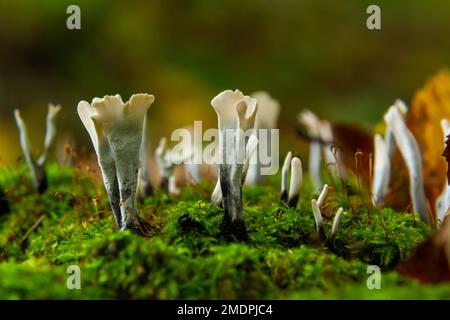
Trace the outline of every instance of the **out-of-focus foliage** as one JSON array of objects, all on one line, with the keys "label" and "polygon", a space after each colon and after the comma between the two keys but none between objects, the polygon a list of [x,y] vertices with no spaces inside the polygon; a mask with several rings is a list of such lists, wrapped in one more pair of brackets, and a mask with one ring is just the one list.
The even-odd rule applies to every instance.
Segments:
[{"label": "out-of-focus foliage", "polygon": [[76,142],[77,147],[91,151],[87,136],[75,114],[77,101],[119,92],[126,99],[132,93],[145,91],[155,95],[156,100],[149,113],[150,134],[153,147],[162,135],[167,136],[173,129],[190,124],[195,120],[203,120],[205,128],[216,126],[215,115],[208,102],[221,90],[238,88],[247,93],[265,89],[281,102],[281,137],[284,149],[302,147],[291,128],[296,124],[295,116],[301,108],[308,107],[322,115],[339,120],[369,124],[380,119],[384,110],[398,96],[410,102],[411,94],[431,72],[450,64],[450,44],[448,40],[450,2],[443,0],[437,2],[392,0],[376,1],[381,9],[382,29],[373,31],[366,28],[366,10],[372,1],[361,1],[231,0],[222,1],[136,0],[123,2],[102,0],[76,0],[81,9],[81,31],[69,31],[66,27],[66,9],[74,1],[64,0],[0,0],[0,133],[0,158],[11,165],[20,154],[12,113],[13,108],[21,108],[25,119],[33,119],[31,145],[41,146],[46,107],[49,102],[61,103],[63,108],[59,125],[67,134],[60,133],[58,138]]}]

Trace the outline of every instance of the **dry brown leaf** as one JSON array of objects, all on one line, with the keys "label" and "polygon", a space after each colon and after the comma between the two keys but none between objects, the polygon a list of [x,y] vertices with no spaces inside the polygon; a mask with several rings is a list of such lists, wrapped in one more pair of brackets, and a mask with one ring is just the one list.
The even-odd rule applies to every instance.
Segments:
[{"label": "dry brown leaf", "polygon": [[410,258],[399,264],[396,270],[400,273],[407,276],[415,278],[425,283],[429,283],[446,282],[450,281],[450,216],[447,216],[437,233],[433,235],[427,240],[416,248]]},{"label": "dry brown leaf", "polygon": [[442,155],[444,156],[447,162],[447,179],[449,186],[450,184],[450,134],[448,137],[447,135],[446,146]]}]

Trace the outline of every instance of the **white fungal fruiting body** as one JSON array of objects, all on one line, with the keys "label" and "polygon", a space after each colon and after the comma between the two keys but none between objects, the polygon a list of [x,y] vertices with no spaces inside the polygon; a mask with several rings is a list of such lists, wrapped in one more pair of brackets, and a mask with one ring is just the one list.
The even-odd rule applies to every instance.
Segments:
[{"label": "white fungal fruiting body", "polygon": [[330,232],[330,234],[328,238],[328,241],[332,246],[337,232],[338,226],[339,228],[340,221],[344,211],[342,207],[340,207],[336,213],[336,214],[333,220],[332,228]]},{"label": "white fungal fruiting body", "polygon": [[159,171],[161,182],[161,186],[167,189],[170,194],[179,194],[179,190],[176,185],[176,180],[174,175],[174,171],[177,165],[180,165],[188,159],[192,157],[193,153],[193,149],[187,150],[182,150],[182,148],[173,148],[171,149],[167,147],[167,142],[166,138],[161,138],[160,142],[155,152],[155,157],[156,161]]},{"label": "white fungal fruiting body", "polygon": [[[391,162],[395,146],[395,143],[392,131],[390,127],[391,126],[386,126],[385,133],[385,141],[388,157]],[[408,111],[408,107],[407,106],[401,99],[397,99],[392,106],[398,108],[399,111],[403,119],[405,117]],[[389,184],[389,179],[388,182]]]},{"label": "white fungal fruiting body", "polygon": [[425,223],[429,221],[423,182],[422,161],[419,148],[416,140],[410,130],[408,129],[398,108],[393,105],[385,115],[385,121],[391,129],[397,146],[399,149],[406,163],[408,169],[410,180],[410,193],[413,203],[414,209]]},{"label": "white fungal fruiting body", "polygon": [[320,193],[319,197],[317,201],[317,203],[319,207],[323,205],[326,197],[328,194],[328,190],[329,188],[327,184],[325,184],[322,189]]},{"label": "white fungal fruiting body", "polygon": [[390,178],[390,172],[391,168],[390,164],[390,160],[386,144],[382,137],[377,134],[374,137],[374,150],[375,150],[373,179],[372,186],[372,192],[373,196],[372,201],[375,206],[380,205],[384,205],[386,195],[388,190],[388,186]]},{"label": "white fungal fruiting body", "polygon": [[136,196],[138,176],[140,165],[140,153],[145,115],[148,109],[155,99],[152,95],[144,94],[134,94],[128,102],[124,103],[119,95],[94,98],[91,104],[82,100],[78,105],[78,114],[90,136],[101,168],[105,186],[116,221],[121,230],[129,229],[137,233],[143,233],[144,223],[136,210]]},{"label": "white fungal fruiting body", "polygon": [[296,207],[298,202],[301,188],[303,174],[302,173],[302,165],[301,161],[298,157],[294,157],[291,161],[291,174],[289,191],[288,200],[288,205],[291,207]]},{"label": "white fungal fruiting body", "polygon": [[298,121],[305,126],[309,136],[313,140],[310,142],[309,161],[308,165],[309,169],[309,174],[315,189],[318,190],[322,187],[322,181],[320,172],[321,156],[321,150],[319,124],[319,118],[315,114],[308,110],[303,110],[298,116]]},{"label": "white fungal fruiting body", "polygon": [[150,177],[149,164],[148,153],[149,155],[148,146],[148,131],[147,126],[148,121],[145,115],[144,119],[142,139],[140,151],[140,157],[141,165],[138,184],[139,188],[139,194],[143,199],[153,193],[153,189]]},{"label": "white fungal fruiting body", "polygon": [[233,91],[227,89],[212,99],[211,104],[217,114],[218,119],[219,137],[219,162],[220,160],[219,173],[220,189],[222,197],[222,202],[225,213],[222,227],[229,230],[231,233],[240,234],[246,233],[242,207],[242,186],[245,179],[245,158],[249,156],[246,151],[250,135],[246,139],[245,131],[254,128],[255,119],[257,108],[257,100],[248,96],[244,96],[239,90]]},{"label": "white fungal fruiting body", "polygon": [[[280,106],[277,100],[273,99],[267,92],[261,91],[250,95],[258,101],[258,111],[255,120],[255,128],[260,129],[267,129],[267,144],[271,145],[270,136],[271,138],[270,130],[276,128],[280,110]],[[259,157],[259,151],[257,147],[256,152],[252,153],[250,161],[251,162],[246,179],[246,183],[252,185],[263,183],[265,176],[261,175],[261,165]]]},{"label": "white fungal fruiting body", "polygon": [[283,164],[281,178],[281,201],[287,201],[288,197],[288,186],[289,182],[288,177],[290,170],[292,155],[291,151],[289,151],[286,156]]},{"label": "white fungal fruiting body", "polygon": [[15,118],[20,134],[20,142],[24,157],[31,174],[32,183],[34,188],[40,192],[46,191],[47,185],[47,180],[44,166],[55,140],[56,134],[56,129],[55,120],[61,109],[61,106],[57,105],[49,104],[46,122],[46,131],[43,151],[40,157],[36,161],[31,152],[30,144],[29,143],[27,127],[20,114],[19,110],[15,110]]}]

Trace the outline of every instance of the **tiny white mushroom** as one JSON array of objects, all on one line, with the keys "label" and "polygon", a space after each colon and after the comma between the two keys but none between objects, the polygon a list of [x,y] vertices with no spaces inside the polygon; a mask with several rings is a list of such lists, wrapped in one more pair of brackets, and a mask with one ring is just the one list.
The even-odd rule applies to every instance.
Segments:
[{"label": "tiny white mushroom", "polygon": [[141,145],[140,152],[140,156],[141,166],[139,174],[139,184],[138,182],[139,190],[139,195],[143,198],[147,197],[153,193],[153,188],[150,177],[149,164],[148,153],[149,155],[148,146],[148,133],[147,122],[148,124],[147,116],[145,116],[144,119],[142,140]]},{"label": "tiny white mushroom", "polygon": [[[392,131],[390,127],[391,126],[386,126],[385,133],[385,142],[388,156],[391,161],[392,159],[393,154],[395,147],[395,143]],[[401,99],[397,99],[392,106],[397,107],[403,119],[405,117],[408,111],[408,107],[407,106]],[[389,182],[390,176],[387,183],[389,184]]]},{"label": "tiny white mushroom", "polygon": [[322,240],[324,239],[323,224],[323,218],[318,204],[316,199],[312,199],[311,202],[312,210],[314,215],[316,230],[319,236]]},{"label": "tiny white mushroom", "polygon": [[412,133],[407,127],[399,110],[399,108],[392,106],[384,117],[386,122],[391,129],[396,142],[396,144],[402,155],[406,163],[409,172],[410,182],[410,193],[413,203],[414,210],[418,213],[424,222],[429,222],[428,213],[423,182],[422,160],[418,144]]},{"label": "tiny white mushroom", "polygon": [[286,156],[283,164],[281,178],[281,195],[280,199],[284,202],[287,201],[288,197],[288,186],[289,182],[288,181],[288,177],[290,170],[292,155],[291,151],[289,151]]},{"label": "tiny white mushroom", "polygon": [[298,157],[294,157],[291,161],[291,174],[289,192],[288,198],[287,202],[290,207],[295,208],[297,205],[299,198],[301,188],[302,180],[302,165],[301,161]]},{"label": "tiny white mushroom", "polygon": [[308,168],[309,166],[309,174],[312,182],[316,190],[320,189],[323,186],[320,172],[321,156],[321,149],[319,125],[319,118],[313,113],[309,110],[303,110],[298,116],[298,120],[301,124],[305,126],[309,136],[311,140],[310,144],[309,159]]},{"label": "tiny white mushroom", "polygon": [[330,232],[330,234],[328,238],[328,242],[332,245],[333,245],[337,231],[338,228],[340,223],[341,217],[344,211],[342,207],[340,207],[336,213],[336,214],[333,220],[332,228]]},{"label": "tiny white mushroom", "polygon": [[31,152],[28,135],[27,127],[18,110],[14,112],[16,123],[18,127],[20,135],[20,142],[25,161],[30,172],[33,186],[38,192],[43,193],[47,188],[47,179],[44,166],[55,140],[56,132],[55,120],[61,109],[62,108],[58,105],[49,104],[46,121],[46,131],[43,151],[40,157],[36,161]]},{"label": "tiny white mushroom", "polygon": [[[255,120],[255,128],[259,129],[267,130],[266,134],[267,141],[267,145],[271,145],[270,136],[271,138],[270,130],[276,128],[279,114],[280,112],[280,107],[278,101],[271,97],[267,92],[261,91],[250,95],[258,101],[258,111]],[[256,152],[253,153],[251,158],[247,176],[246,183],[251,185],[263,183],[265,176],[261,175],[261,162],[259,156],[259,147]],[[260,135],[264,133],[261,130]],[[268,156],[272,156],[269,153]]]},{"label": "tiny white mushroom", "polygon": [[161,181],[161,186],[166,189],[169,193],[174,195],[179,194],[179,190],[176,185],[176,180],[174,175],[174,171],[177,165],[180,165],[192,156],[192,149],[188,150],[182,150],[182,148],[168,148],[166,138],[161,138],[160,142],[155,152],[155,156],[157,165],[159,170]]},{"label": "tiny white mushroom", "polygon": [[372,194],[372,201],[375,206],[380,205],[384,205],[386,195],[388,190],[388,186],[390,178],[390,173],[391,167],[390,160],[386,144],[384,139],[377,133],[374,137],[374,167],[373,171]]},{"label": "tiny white mushroom", "polygon": [[322,188],[321,192],[317,201],[318,206],[321,207],[324,203],[325,199],[328,194],[328,190],[329,188],[327,184],[324,184],[323,188]]},{"label": "tiny white mushroom", "polygon": [[242,200],[242,186],[245,179],[245,158],[248,157],[246,145],[251,137],[246,138],[246,131],[254,128],[255,119],[257,108],[257,100],[248,96],[244,96],[239,90],[233,91],[227,89],[212,99],[211,104],[217,114],[219,133],[219,162],[220,160],[219,172],[220,188],[222,196],[222,202],[224,209],[224,218],[222,222],[222,229],[226,232],[230,233],[238,237],[246,237],[246,229],[243,215]]},{"label": "tiny white mushroom", "polygon": [[94,98],[91,104],[82,100],[78,105],[78,114],[90,136],[98,159],[111,207],[120,230],[128,230],[140,234],[145,234],[150,227],[140,216],[136,208],[136,196],[139,170],[140,166],[140,155],[145,114],[154,100],[153,95],[143,94],[136,94],[131,96],[130,100],[124,103],[119,95]]}]

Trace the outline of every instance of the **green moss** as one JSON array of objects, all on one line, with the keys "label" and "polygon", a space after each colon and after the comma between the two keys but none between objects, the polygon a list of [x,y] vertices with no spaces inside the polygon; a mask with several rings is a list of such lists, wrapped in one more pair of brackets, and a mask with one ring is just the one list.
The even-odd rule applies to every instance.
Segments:
[{"label": "green moss", "polygon": [[[410,297],[444,296],[448,291],[448,286],[420,286],[416,282],[401,278],[394,272],[383,274],[383,294],[366,288],[366,264],[377,264],[385,270],[391,269],[397,262],[409,255],[414,247],[425,239],[430,230],[415,217],[388,209],[376,210],[370,207],[363,195],[354,194],[348,197],[340,191],[331,191],[323,208],[325,233],[329,232],[337,206],[346,205],[333,250],[323,245],[317,238],[310,201],[315,195],[307,179],[297,208],[290,208],[279,204],[279,177],[270,177],[268,185],[244,188],[244,208],[249,237],[248,242],[234,243],[222,237],[219,227],[224,210],[211,205],[209,201],[213,183],[203,182],[199,185],[184,188],[179,196],[170,196],[158,189],[139,206],[140,213],[155,226],[148,240],[128,233],[116,232],[108,201],[101,183],[91,175],[74,168],[62,167],[52,164],[48,166],[49,188],[43,195],[33,193],[25,168],[0,170],[0,179],[12,211],[0,219],[0,298],[73,298],[230,299],[293,298],[379,298],[403,295]],[[81,266],[82,290],[68,290],[65,284],[67,278],[66,267],[73,264]]]}]

